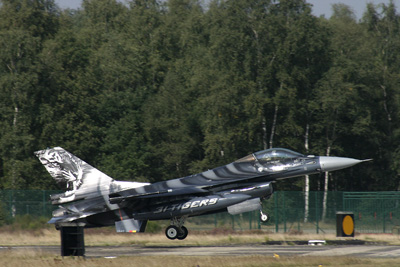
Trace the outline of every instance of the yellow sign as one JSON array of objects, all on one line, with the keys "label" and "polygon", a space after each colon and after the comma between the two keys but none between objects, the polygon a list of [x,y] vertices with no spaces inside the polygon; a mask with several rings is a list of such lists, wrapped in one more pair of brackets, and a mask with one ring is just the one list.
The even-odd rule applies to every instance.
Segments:
[{"label": "yellow sign", "polygon": [[352,235],[352,234],[354,230],[354,222],[351,216],[347,215],[346,215],[343,220],[342,223],[343,231],[345,235]]}]

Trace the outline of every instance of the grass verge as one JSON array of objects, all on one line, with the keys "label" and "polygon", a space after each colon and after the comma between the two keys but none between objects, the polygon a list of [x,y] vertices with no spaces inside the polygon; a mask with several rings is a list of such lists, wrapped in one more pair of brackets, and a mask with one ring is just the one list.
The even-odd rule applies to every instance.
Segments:
[{"label": "grass verge", "polygon": [[274,258],[270,256],[257,255],[239,256],[203,256],[199,257],[189,256],[139,256],[111,258],[81,258],[52,256],[44,254],[39,251],[29,251],[0,253],[0,266],[10,267],[27,266],[31,267],[54,266],[60,267],[65,266],[80,266],[84,267],[101,266],[115,267],[126,266],[172,266],[176,267],[185,266],[199,266],[203,267],[212,266],[225,266],[229,267],[244,266],[345,266],[398,266],[398,259],[355,258],[345,257],[284,257]]},{"label": "grass verge", "polygon": [[[270,255],[222,256],[204,256],[200,257],[190,256],[143,256],[121,257],[109,259],[103,258],[87,258],[61,257],[47,254],[39,250],[27,249],[20,250],[6,249],[0,249],[0,266],[20,267],[63,266],[119,266],[172,266],[176,267],[183,266],[305,266],[398,266],[398,259],[388,258],[380,259],[372,258],[336,257],[308,257],[296,256],[275,258]],[[268,241],[285,241],[289,244],[291,240],[306,240],[315,239],[336,240],[335,235],[329,235],[278,233],[267,233],[259,231],[235,232],[222,229],[218,229],[211,231],[192,231],[185,241],[169,241],[163,233],[149,234],[125,234],[115,233],[113,228],[85,229],[85,242],[87,246],[124,246],[128,245],[151,246],[212,246],[219,245],[252,244],[262,243]],[[60,236],[57,230],[50,228],[27,231],[3,228],[0,231],[0,246],[15,246],[60,245]],[[355,236],[358,239],[373,242],[383,242],[394,245],[400,245],[400,236],[388,234],[363,234]]]},{"label": "grass verge", "polygon": [[[332,240],[339,240],[334,234],[273,233],[268,233],[256,230],[236,232],[223,229],[216,229],[212,231],[191,231],[188,237],[184,241],[176,240],[172,241],[166,238],[163,232],[155,233],[116,233],[114,228],[85,229],[85,244],[88,246],[120,246],[129,245],[152,246],[208,246],[223,245],[246,244],[260,244],[269,241],[284,241],[288,243],[291,241],[299,241],[315,239]],[[0,228],[0,246],[60,245],[60,232],[52,228],[48,228],[32,230],[15,230],[6,227]],[[357,234],[355,239],[378,243],[383,242],[390,245],[400,245],[400,235],[386,234]]]}]

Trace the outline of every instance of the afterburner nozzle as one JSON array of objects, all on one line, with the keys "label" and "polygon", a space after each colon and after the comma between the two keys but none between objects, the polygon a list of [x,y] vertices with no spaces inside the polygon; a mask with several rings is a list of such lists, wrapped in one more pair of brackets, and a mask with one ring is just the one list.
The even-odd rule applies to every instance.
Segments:
[{"label": "afterburner nozzle", "polygon": [[325,172],[330,171],[338,170],[350,167],[359,163],[366,161],[370,161],[370,159],[368,160],[361,160],[350,158],[340,157],[336,157],[320,156],[319,158],[320,168],[321,166],[321,171]]}]

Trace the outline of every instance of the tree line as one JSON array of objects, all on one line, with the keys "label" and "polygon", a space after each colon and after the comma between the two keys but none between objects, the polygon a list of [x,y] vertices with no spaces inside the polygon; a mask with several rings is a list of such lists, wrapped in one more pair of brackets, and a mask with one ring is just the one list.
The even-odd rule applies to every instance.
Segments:
[{"label": "tree line", "polygon": [[[205,3],[199,0],[133,0],[122,3],[115,0],[85,0],[78,10],[59,9],[53,0],[2,0],[0,6],[0,189],[57,189],[56,185],[32,153],[45,147],[61,146],[116,179],[152,182],[185,176],[231,162],[252,152],[273,147],[284,147],[306,154],[355,157],[360,159],[373,158],[372,162],[325,176],[315,175],[310,178],[310,190],[322,190],[325,186],[330,190],[364,191],[369,190],[397,190],[399,186],[400,160],[399,128],[400,18],[393,3],[377,5],[368,4],[362,19],[357,20],[350,8],[343,4],[332,5],[333,15],[329,18],[312,16],[312,6],[304,0],[214,0]],[[278,182],[278,189],[303,190],[304,178]]]}]

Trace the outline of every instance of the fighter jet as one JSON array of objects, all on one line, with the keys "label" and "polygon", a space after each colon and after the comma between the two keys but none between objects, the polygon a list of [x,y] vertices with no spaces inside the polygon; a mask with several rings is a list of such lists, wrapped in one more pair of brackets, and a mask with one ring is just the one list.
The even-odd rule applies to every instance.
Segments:
[{"label": "fighter jet", "polygon": [[165,233],[167,238],[182,240],[187,237],[188,231],[184,224],[186,218],[190,217],[223,212],[227,212],[233,215],[256,210],[260,210],[260,221],[265,222],[269,219],[269,215],[262,213],[261,201],[270,198],[273,193],[272,183],[277,180],[306,175],[337,170],[349,167],[364,161],[351,158],[304,155],[284,148],[273,148],[254,153],[223,166],[185,177],[153,183],[118,181],[108,176],[60,147],[55,147],[35,152],[40,161],[55,180],[68,190],[63,193],[49,196],[53,205],[61,205],[53,212],[53,216],[49,223],[55,224],[57,229],[66,224],[80,224],[87,228],[115,225],[117,232],[144,232],[148,220],[171,220],[171,225],[167,227]]}]

